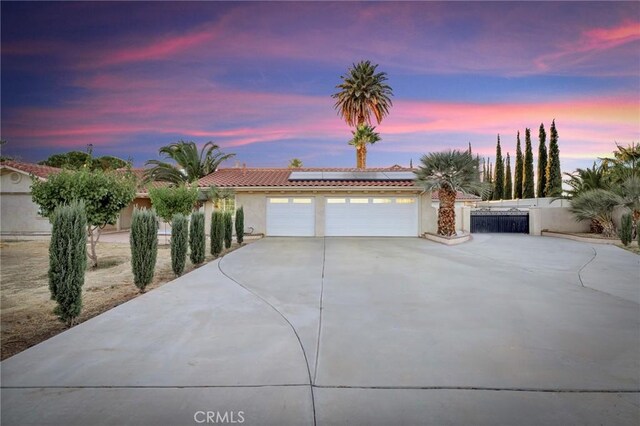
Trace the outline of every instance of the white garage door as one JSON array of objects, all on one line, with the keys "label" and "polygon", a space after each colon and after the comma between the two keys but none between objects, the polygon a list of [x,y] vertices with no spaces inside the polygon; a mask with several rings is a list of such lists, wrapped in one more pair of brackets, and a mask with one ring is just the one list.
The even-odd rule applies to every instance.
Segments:
[{"label": "white garage door", "polygon": [[313,197],[275,197],[273,198],[267,198],[267,236],[315,236],[315,205]]},{"label": "white garage door", "polygon": [[416,197],[327,197],[326,202],[326,236],[418,236],[418,203]]}]

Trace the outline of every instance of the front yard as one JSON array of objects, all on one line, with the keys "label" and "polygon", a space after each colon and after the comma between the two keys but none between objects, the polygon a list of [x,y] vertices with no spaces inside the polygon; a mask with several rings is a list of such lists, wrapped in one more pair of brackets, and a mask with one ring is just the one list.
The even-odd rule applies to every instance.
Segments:
[{"label": "front yard", "polygon": [[[5,359],[55,335],[67,329],[53,313],[55,302],[51,300],[48,285],[48,241],[1,241],[0,245],[1,347],[1,359]],[[133,283],[130,261],[130,249],[128,243],[112,243],[100,242],[97,248],[99,260],[99,268],[87,270],[83,292],[83,310],[78,322],[83,322],[139,295],[138,290]],[[156,269],[153,283],[146,288],[149,291],[175,278],[171,268],[170,245],[159,245]],[[187,257],[185,273],[195,269]],[[205,263],[216,258],[207,253]],[[230,251],[238,246],[234,243]],[[164,242],[162,237],[158,243]]]}]

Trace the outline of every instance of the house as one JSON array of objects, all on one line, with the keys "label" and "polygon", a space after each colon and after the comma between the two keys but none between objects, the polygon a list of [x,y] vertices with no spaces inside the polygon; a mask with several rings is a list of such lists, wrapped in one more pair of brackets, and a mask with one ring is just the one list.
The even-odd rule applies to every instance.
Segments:
[{"label": "house", "polygon": [[48,235],[51,231],[51,225],[48,218],[39,215],[39,206],[32,201],[31,192],[32,174],[37,179],[47,179],[50,174],[61,172],[59,168],[15,161],[2,161],[0,165],[0,235]]},{"label": "house", "polygon": [[[227,199],[205,202],[201,209],[205,214],[207,231],[214,208],[234,212],[236,207],[243,206],[245,213],[245,230],[270,236],[418,236],[425,232],[435,232],[437,228],[437,193],[430,193],[415,184],[413,169],[395,166],[390,168],[375,168],[363,170],[347,168],[232,168],[220,169],[197,182],[203,192],[213,186],[232,189],[236,196]],[[0,229],[0,235],[27,235],[50,234],[51,227],[48,219],[38,214],[38,206],[32,202],[30,193],[31,175],[42,180],[61,169],[34,164],[9,161],[0,163],[0,171],[2,179]],[[104,228],[113,231],[130,229],[133,209],[137,207],[151,208],[147,185],[137,188],[136,198],[121,213],[116,224]],[[456,205],[456,228],[469,231],[470,226],[470,209],[466,204],[477,197],[459,193]],[[140,179],[145,169],[133,169],[134,174]],[[155,182],[150,185],[161,186],[165,183]],[[167,232],[168,226],[161,227],[161,232]]]},{"label": "house", "polygon": [[[434,195],[415,184],[413,169],[396,166],[390,168],[373,168],[364,170],[339,168],[303,168],[297,169],[235,168],[221,169],[199,180],[198,185],[203,188],[213,186],[233,189],[235,193],[234,205],[244,207],[245,219],[245,229],[270,236],[417,236],[427,232],[435,232],[437,228],[437,209],[432,206]],[[459,205],[456,209],[458,229],[469,230],[470,221],[469,217],[470,207]],[[208,221],[214,207],[211,201],[204,205],[205,216]]]},{"label": "house", "polygon": [[[32,201],[31,192],[32,176],[38,179],[46,180],[51,174],[59,172],[63,169],[30,163],[14,161],[2,161],[0,165],[0,236],[28,236],[51,235],[51,226],[49,219],[39,214],[39,206]],[[129,229],[131,225],[131,220],[134,207],[151,207],[147,186],[140,185],[137,190],[135,198],[120,214],[116,224],[106,226],[103,231],[116,231]],[[140,183],[144,169],[133,169],[134,173]],[[164,185],[163,183],[157,182],[150,184],[156,186]]]}]

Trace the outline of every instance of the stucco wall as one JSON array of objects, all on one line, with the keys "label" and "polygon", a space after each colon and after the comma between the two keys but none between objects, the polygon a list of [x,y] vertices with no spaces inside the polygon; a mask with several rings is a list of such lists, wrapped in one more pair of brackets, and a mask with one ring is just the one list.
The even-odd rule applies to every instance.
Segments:
[{"label": "stucco wall", "polygon": [[151,209],[151,200],[148,198],[135,198],[130,204],[121,211],[119,219],[119,230],[125,230],[130,229],[132,220],[133,211],[135,207]]},{"label": "stucco wall", "polygon": [[0,233],[5,235],[9,234],[48,234],[51,230],[51,225],[47,218],[38,215],[39,206],[32,201],[30,193],[31,179],[28,175],[3,169],[0,176]]},{"label": "stucco wall", "polygon": [[[470,217],[471,207],[463,205],[465,203],[456,203],[455,208],[455,229],[467,232],[470,232]],[[439,205],[439,203],[431,203],[428,208],[432,210],[426,215],[424,217],[426,224],[422,232],[426,232],[434,234],[437,233],[437,225]],[[438,206],[438,208],[432,206],[435,204]]]},{"label": "stucco wall", "polygon": [[576,221],[575,216],[570,212],[568,207],[533,207],[529,209],[529,219],[530,235],[541,235],[541,231],[545,230],[559,232],[589,232],[589,221],[584,221],[580,222]]},{"label": "stucco wall", "polygon": [[[406,196],[419,196],[418,208],[419,212],[419,227],[416,231],[416,236],[426,231],[434,222],[433,218],[438,213],[430,206],[431,200],[431,193],[426,193],[419,195],[419,191],[409,192],[385,191],[369,191],[365,192],[359,191],[337,191],[333,192],[329,191],[304,192],[300,191],[286,192],[274,191],[269,193],[263,192],[253,192],[253,193],[238,191],[236,195],[236,203],[237,207],[243,206],[245,217],[245,231],[253,227],[253,232],[266,234],[266,221],[267,197],[287,196],[310,197],[315,198],[316,219],[315,226],[316,236],[324,236],[325,228],[325,198],[339,195],[354,196],[385,196],[389,197]],[[212,209],[211,203],[207,203],[208,214],[206,219],[208,224],[210,220],[210,213]]]}]

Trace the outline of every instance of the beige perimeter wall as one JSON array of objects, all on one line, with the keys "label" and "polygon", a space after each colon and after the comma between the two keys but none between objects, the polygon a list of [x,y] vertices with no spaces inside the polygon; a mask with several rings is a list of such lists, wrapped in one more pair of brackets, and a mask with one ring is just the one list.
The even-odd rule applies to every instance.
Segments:
[{"label": "beige perimeter wall", "polygon": [[559,232],[589,232],[589,221],[576,221],[575,216],[570,212],[568,207],[533,207],[529,209],[529,221],[530,235],[540,235],[543,230]]}]

